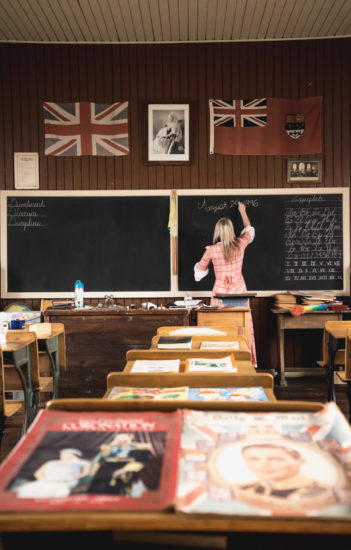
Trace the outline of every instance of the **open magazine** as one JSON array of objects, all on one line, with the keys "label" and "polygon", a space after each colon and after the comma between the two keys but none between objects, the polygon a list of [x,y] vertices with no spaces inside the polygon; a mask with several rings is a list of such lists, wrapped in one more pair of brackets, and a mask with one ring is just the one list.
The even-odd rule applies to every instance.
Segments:
[{"label": "open magazine", "polygon": [[181,411],[169,412],[67,412],[42,410],[27,433],[0,468],[0,510],[162,510],[173,504],[175,495],[181,421]]},{"label": "open magazine", "polygon": [[351,429],[341,412],[333,403],[329,403],[321,412],[252,413],[220,412],[188,410],[184,411],[176,508],[181,512],[250,515],[299,516],[351,516],[351,492],[350,487],[351,465]]}]

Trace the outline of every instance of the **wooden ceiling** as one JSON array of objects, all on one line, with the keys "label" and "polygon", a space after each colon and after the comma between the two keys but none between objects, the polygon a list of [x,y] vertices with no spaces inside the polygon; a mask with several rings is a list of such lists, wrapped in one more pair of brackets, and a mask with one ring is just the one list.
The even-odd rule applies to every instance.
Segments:
[{"label": "wooden ceiling", "polygon": [[41,43],[152,43],[279,40],[346,37],[351,36],[351,0],[0,0],[0,42]]}]

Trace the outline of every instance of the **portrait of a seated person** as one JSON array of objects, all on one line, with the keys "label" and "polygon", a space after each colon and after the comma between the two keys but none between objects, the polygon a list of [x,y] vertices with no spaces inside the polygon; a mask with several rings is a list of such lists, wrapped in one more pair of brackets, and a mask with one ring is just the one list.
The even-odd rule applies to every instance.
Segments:
[{"label": "portrait of a seated person", "polygon": [[170,112],[165,123],[158,131],[154,139],[153,146],[153,153],[170,154],[184,154],[184,121],[178,118],[175,112]]},{"label": "portrait of a seated person", "polygon": [[[89,476],[90,480],[87,490],[88,494],[111,494],[135,497],[139,497],[146,491],[158,488],[160,479],[162,463],[162,454],[156,453],[152,441],[136,441],[137,434],[131,433],[119,433],[114,435],[111,441],[100,446],[100,451],[93,460]],[[165,434],[161,432],[150,434],[154,441],[157,437],[164,446]]]}]

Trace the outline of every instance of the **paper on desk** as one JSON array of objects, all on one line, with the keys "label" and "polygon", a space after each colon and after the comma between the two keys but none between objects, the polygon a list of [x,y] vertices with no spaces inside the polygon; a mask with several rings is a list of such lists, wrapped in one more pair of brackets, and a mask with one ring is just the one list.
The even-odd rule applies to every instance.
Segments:
[{"label": "paper on desk", "polygon": [[239,342],[237,341],[205,341],[200,344],[200,349],[228,349],[228,348],[232,349],[239,350]]},{"label": "paper on desk", "polygon": [[[201,303],[202,300],[192,300],[188,302],[187,301],[187,306],[194,307]],[[174,302],[176,306],[186,307],[185,305],[185,301],[183,300],[178,300]]]},{"label": "paper on desk", "polygon": [[172,372],[179,373],[180,361],[181,360],[178,359],[174,360],[136,360],[130,372],[137,373],[153,373]]},{"label": "paper on desk", "polygon": [[226,333],[225,331],[221,331],[214,329],[213,329],[206,327],[186,327],[182,328],[170,331],[169,335],[221,335],[225,335]]}]

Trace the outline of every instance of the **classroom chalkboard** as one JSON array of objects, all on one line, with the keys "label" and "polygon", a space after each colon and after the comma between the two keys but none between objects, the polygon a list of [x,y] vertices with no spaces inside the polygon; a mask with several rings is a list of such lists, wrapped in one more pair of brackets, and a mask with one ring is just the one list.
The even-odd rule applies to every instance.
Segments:
[{"label": "classroom chalkboard", "polygon": [[239,200],[245,203],[250,221],[256,232],[255,240],[246,249],[244,258],[243,273],[248,289],[252,291],[319,290],[343,290],[345,283],[345,240],[349,236],[344,234],[345,221],[343,211],[346,193],[317,191],[306,194],[295,190],[282,193],[273,189],[262,195],[255,189],[246,194],[244,190],[239,194],[207,194],[186,195],[178,197],[179,251],[179,289],[190,291],[195,295],[198,291],[211,290],[215,281],[211,263],[209,275],[199,282],[194,282],[193,265],[200,260],[206,245],[212,244],[213,231],[217,220],[222,217],[229,217],[233,222],[237,236],[243,228],[237,206]]},{"label": "classroom chalkboard", "polygon": [[86,292],[161,292],[170,290],[170,235],[167,227],[169,215],[169,194],[158,196],[148,194],[128,196],[128,192],[122,195],[111,194],[103,196],[72,193],[61,197],[49,192],[45,194],[9,194],[1,199],[6,201],[5,210],[7,217],[7,272],[7,293],[20,293],[24,295],[30,293],[67,293],[73,291],[75,279],[79,279],[84,283]]}]

